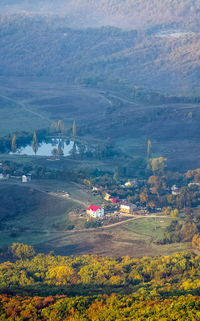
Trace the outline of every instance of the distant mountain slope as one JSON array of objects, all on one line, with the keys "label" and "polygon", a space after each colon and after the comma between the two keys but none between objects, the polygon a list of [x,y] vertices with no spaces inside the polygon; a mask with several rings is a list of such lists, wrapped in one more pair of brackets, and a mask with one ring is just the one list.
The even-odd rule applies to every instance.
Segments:
[{"label": "distant mountain slope", "polygon": [[114,81],[125,83],[132,86],[137,85],[160,90],[177,94],[181,93],[188,94],[199,92],[200,60],[200,37],[199,33],[185,32],[180,29],[166,29],[160,28],[143,31],[124,31],[110,27],[95,29],[74,30],[67,27],[65,19],[49,18],[16,15],[18,16],[1,16],[0,21],[0,75],[35,76],[61,76],[73,82],[83,82],[96,86],[99,82]]},{"label": "distant mountain slope", "polygon": [[200,17],[200,4],[199,0],[183,0],[179,1],[169,0],[111,0],[104,1],[100,0],[59,0],[55,1],[49,0],[12,0],[8,1],[2,0],[0,5],[1,13],[17,13],[22,12],[49,14],[57,14],[68,17],[68,25],[72,27],[87,27],[89,26],[96,27],[108,25],[128,29],[149,27],[160,24],[180,23],[194,25],[199,25]]}]

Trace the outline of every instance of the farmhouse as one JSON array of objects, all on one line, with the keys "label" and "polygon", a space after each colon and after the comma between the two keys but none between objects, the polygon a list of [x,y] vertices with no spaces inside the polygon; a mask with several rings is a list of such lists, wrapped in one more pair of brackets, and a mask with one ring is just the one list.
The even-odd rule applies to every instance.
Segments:
[{"label": "farmhouse", "polygon": [[138,186],[137,179],[130,179],[122,186],[126,188],[137,187]]},{"label": "farmhouse", "polygon": [[172,195],[176,195],[180,194],[179,188],[175,185],[174,184],[171,188]]},{"label": "farmhouse", "polygon": [[111,201],[112,203],[116,204],[120,202],[121,201],[117,198],[112,198]]},{"label": "farmhouse", "polygon": [[131,203],[125,202],[123,202],[120,206],[120,210],[121,212],[130,214],[134,212],[133,211],[138,207],[136,205]]},{"label": "farmhouse", "polygon": [[87,209],[87,214],[88,214],[93,217],[96,218],[104,216],[104,209],[99,207],[100,206],[90,205]]},{"label": "farmhouse", "polygon": [[111,197],[111,195],[107,193],[106,192],[104,199],[107,201],[109,201]]},{"label": "farmhouse", "polygon": [[22,175],[22,183],[26,183],[31,181],[31,175],[29,174],[27,175]]}]

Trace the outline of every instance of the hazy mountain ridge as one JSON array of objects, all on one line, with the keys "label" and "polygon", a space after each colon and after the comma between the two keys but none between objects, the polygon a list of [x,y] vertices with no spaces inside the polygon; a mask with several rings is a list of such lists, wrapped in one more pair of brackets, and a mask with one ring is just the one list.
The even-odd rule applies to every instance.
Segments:
[{"label": "hazy mountain ridge", "polygon": [[78,30],[74,30],[66,26],[66,20],[62,19],[36,16],[14,15],[0,17],[0,39],[1,43],[0,54],[0,75],[31,76],[61,76],[74,82],[87,80],[95,85],[100,81],[119,81],[134,85],[146,86],[150,88],[167,92],[176,89],[173,93],[183,92],[187,94],[199,92],[199,79],[200,35],[196,33],[186,32],[172,28],[168,30],[160,27],[143,31],[136,30],[126,31],[111,27],[94,28]]},{"label": "hazy mountain ridge", "polygon": [[180,23],[184,25],[185,21],[193,27],[199,26],[200,16],[200,4],[198,0],[181,0],[183,1],[165,0],[161,1],[155,0],[148,0],[144,1],[140,0],[110,0],[106,1],[96,0],[60,0],[56,1],[38,0],[34,1],[32,0],[26,1],[28,0],[12,1],[1,1],[0,8],[2,13],[20,13],[24,12],[33,14],[52,15],[66,16],[68,20],[68,25],[73,28],[86,27],[98,27],[108,25],[117,27],[130,29],[139,28],[145,28],[160,24]]}]

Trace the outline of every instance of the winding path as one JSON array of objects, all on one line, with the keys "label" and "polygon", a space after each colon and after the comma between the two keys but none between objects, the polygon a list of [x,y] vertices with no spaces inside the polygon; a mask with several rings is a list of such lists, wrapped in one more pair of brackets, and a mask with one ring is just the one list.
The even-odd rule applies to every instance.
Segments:
[{"label": "winding path", "polygon": [[14,103],[19,106],[25,111],[42,119],[48,120],[51,121],[48,117],[44,116],[41,114],[37,112],[30,110],[32,109],[27,108],[25,104],[9,97],[2,95],[0,95],[0,98],[6,99],[7,100],[13,103]]}]

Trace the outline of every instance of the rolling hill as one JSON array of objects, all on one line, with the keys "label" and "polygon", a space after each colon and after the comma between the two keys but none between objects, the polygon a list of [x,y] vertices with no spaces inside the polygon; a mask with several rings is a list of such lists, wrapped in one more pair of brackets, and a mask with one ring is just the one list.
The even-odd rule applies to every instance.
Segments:
[{"label": "rolling hill", "polygon": [[0,54],[0,76],[21,76],[26,77],[39,76],[56,78],[62,77],[72,83],[81,83],[95,87],[100,84],[106,87],[108,83],[112,84],[116,82],[122,85],[146,87],[151,90],[159,90],[163,93],[178,95],[199,95],[199,80],[200,68],[199,64],[200,50],[200,37],[199,33],[168,27],[159,27],[155,29],[127,31],[111,27],[107,27],[83,29],[71,29],[64,18],[20,15],[1,16],[0,23],[0,39],[1,43]]}]

